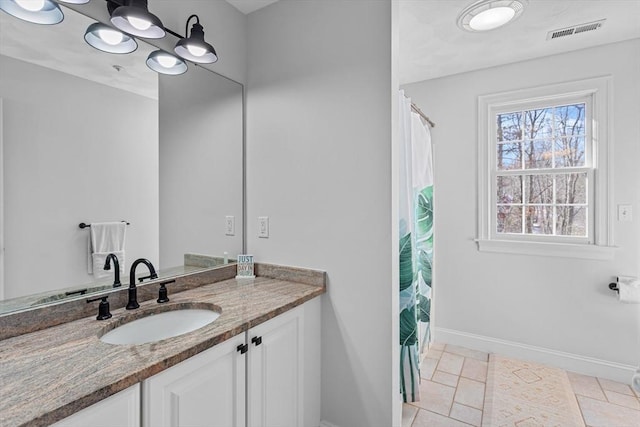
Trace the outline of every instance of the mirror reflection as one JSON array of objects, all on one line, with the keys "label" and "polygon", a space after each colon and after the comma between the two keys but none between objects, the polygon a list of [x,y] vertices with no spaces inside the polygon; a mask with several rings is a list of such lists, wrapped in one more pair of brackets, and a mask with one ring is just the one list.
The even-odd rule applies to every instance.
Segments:
[{"label": "mirror reflection", "polygon": [[235,258],[242,250],[242,85],[189,62],[187,72],[176,76],[158,75],[146,66],[146,58],[155,48],[138,39],[135,53],[123,55],[100,52],[83,41],[84,31],[96,21],[64,7],[65,20],[54,26],[27,24],[0,11],[0,108],[1,198],[0,235],[3,245],[0,280],[0,314],[40,304],[110,288],[114,281],[114,266],[104,278],[95,273],[90,245],[91,227],[82,228],[78,225],[125,221],[122,252],[119,256],[121,284],[127,285],[131,263],[141,257],[151,261],[162,278],[210,268]]}]

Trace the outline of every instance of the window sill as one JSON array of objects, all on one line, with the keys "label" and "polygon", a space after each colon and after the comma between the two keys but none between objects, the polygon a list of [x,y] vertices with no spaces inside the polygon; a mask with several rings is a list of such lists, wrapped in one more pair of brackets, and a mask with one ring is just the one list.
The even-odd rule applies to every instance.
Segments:
[{"label": "window sill", "polygon": [[506,253],[513,254],[573,258],[596,260],[609,260],[613,259],[616,247],[610,246],[602,246],[582,244],[552,243],[497,240],[475,239],[479,252]]}]

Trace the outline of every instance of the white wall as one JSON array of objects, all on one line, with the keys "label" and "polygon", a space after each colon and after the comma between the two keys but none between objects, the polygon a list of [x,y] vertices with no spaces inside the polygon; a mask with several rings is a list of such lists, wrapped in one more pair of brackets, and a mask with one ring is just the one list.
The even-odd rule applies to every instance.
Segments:
[{"label": "white wall", "polygon": [[[148,5],[150,11],[158,16],[166,27],[182,35],[185,35],[185,24],[190,14],[197,14],[205,34],[205,40],[213,45],[220,59],[211,68],[220,74],[242,83],[246,82],[247,36],[247,17],[227,2],[222,0],[209,1],[197,0],[182,0],[178,1],[160,0],[149,0]],[[191,25],[195,22],[195,18],[188,27],[191,32]]]},{"label": "white wall", "polygon": [[[606,285],[617,275],[637,276],[640,272],[640,131],[638,119],[640,115],[640,55],[640,39],[411,84],[405,87],[407,94],[438,124],[432,131],[435,148],[435,224],[436,254],[434,291],[436,338],[483,347],[490,350],[511,351],[530,358],[546,360],[589,373],[629,380],[631,376],[622,371],[640,363],[640,306],[620,304]],[[614,177],[613,192],[615,204],[632,204],[635,211],[634,222],[614,222],[616,253],[613,261],[591,261],[575,259],[484,253],[479,253],[473,240],[476,236],[477,142],[477,97],[481,95],[599,76],[613,75],[612,105]]]},{"label": "white wall", "polygon": [[0,55],[0,96],[3,100],[4,150],[3,168],[4,180],[5,280],[5,297],[10,298],[95,281],[87,272],[87,242],[90,231],[78,229],[79,222],[129,221],[125,246],[127,266],[136,258],[144,256],[157,263],[158,257],[158,101],[6,57]]},{"label": "white wall", "polygon": [[[242,251],[243,158],[243,93],[240,85],[201,68],[192,66],[187,73],[179,76],[160,76],[159,92],[160,102],[160,268],[182,265],[185,253],[207,254],[222,257],[226,251],[231,259]],[[235,217],[235,236],[225,236],[225,219],[227,215]]]},{"label": "white wall", "polygon": [[[398,349],[391,336],[397,324],[392,321],[393,292],[397,292],[397,279],[391,274],[397,242],[392,240],[392,95],[398,87],[392,80],[392,1],[281,1],[249,15],[249,40],[247,110],[247,207],[248,250],[258,261],[322,269],[328,272],[328,292],[323,298],[322,325],[322,419],[342,427],[392,426],[400,421],[392,420],[392,404],[399,391],[391,383],[399,368],[392,366],[392,353]],[[270,238],[257,238],[257,216],[268,216],[270,220]]]}]

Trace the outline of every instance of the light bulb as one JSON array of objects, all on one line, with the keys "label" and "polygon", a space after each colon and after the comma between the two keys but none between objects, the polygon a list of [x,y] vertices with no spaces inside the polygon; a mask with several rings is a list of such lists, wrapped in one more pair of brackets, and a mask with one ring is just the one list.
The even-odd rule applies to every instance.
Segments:
[{"label": "light bulb", "polygon": [[515,15],[515,10],[509,7],[498,7],[486,10],[476,15],[470,20],[469,25],[473,30],[480,31],[486,31],[497,28],[509,22]]},{"label": "light bulb", "polygon": [[195,46],[190,44],[187,44],[187,49],[190,53],[192,55],[196,57],[200,57],[206,54],[207,50],[204,48],[199,46]]},{"label": "light bulb", "polygon": [[98,34],[99,38],[109,45],[114,46],[122,42],[124,38],[124,34],[116,30],[108,29],[99,29]]},{"label": "light bulb", "polygon": [[32,12],[36,12],[42,10],[45,4],[45,0],[15,0],[15,3],[19,6],[24,9]]},{"label": "light bulb", "polygon": [[170,55],[158,55],[156,58],[158,62],[162,67],[166,68],[170,68],[175,66],[177,62],[176,58]]},{"label": "light bulb", "polygon": [[143,31],[147,30],[151,26],[151,22],[147,21],[147,20],[135,17],[127,17],[127,19],[132,26],[138,30]]}]

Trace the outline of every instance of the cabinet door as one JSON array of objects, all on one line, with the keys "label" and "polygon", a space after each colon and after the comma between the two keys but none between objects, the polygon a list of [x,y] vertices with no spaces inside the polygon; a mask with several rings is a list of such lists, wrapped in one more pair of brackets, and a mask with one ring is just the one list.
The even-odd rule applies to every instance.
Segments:
[{"label": "cabinet door", "polygon": [[136,384],[74,414],[56,423],[51,425],[51,427],[85,427],[89,426],[112,427],[140,427],[140,385]]},{"label": "cabinet door", "polygon": [[303,325],[302,307],[298,307],[249,330],[247,338],[249,346],[247,382],[248,426],[253,427],[296,427],[303,426],[301,404],[304,400],[302,394],[302,365],[303,361],[301,348]]},{"label": "cabinet door", "polygon": [[238,351],[237,347],[244,344],[244,333],[188,359],[148,379],[143,382],[143,417],[144,427],[245,427],[245,382],[246,356]]}]

